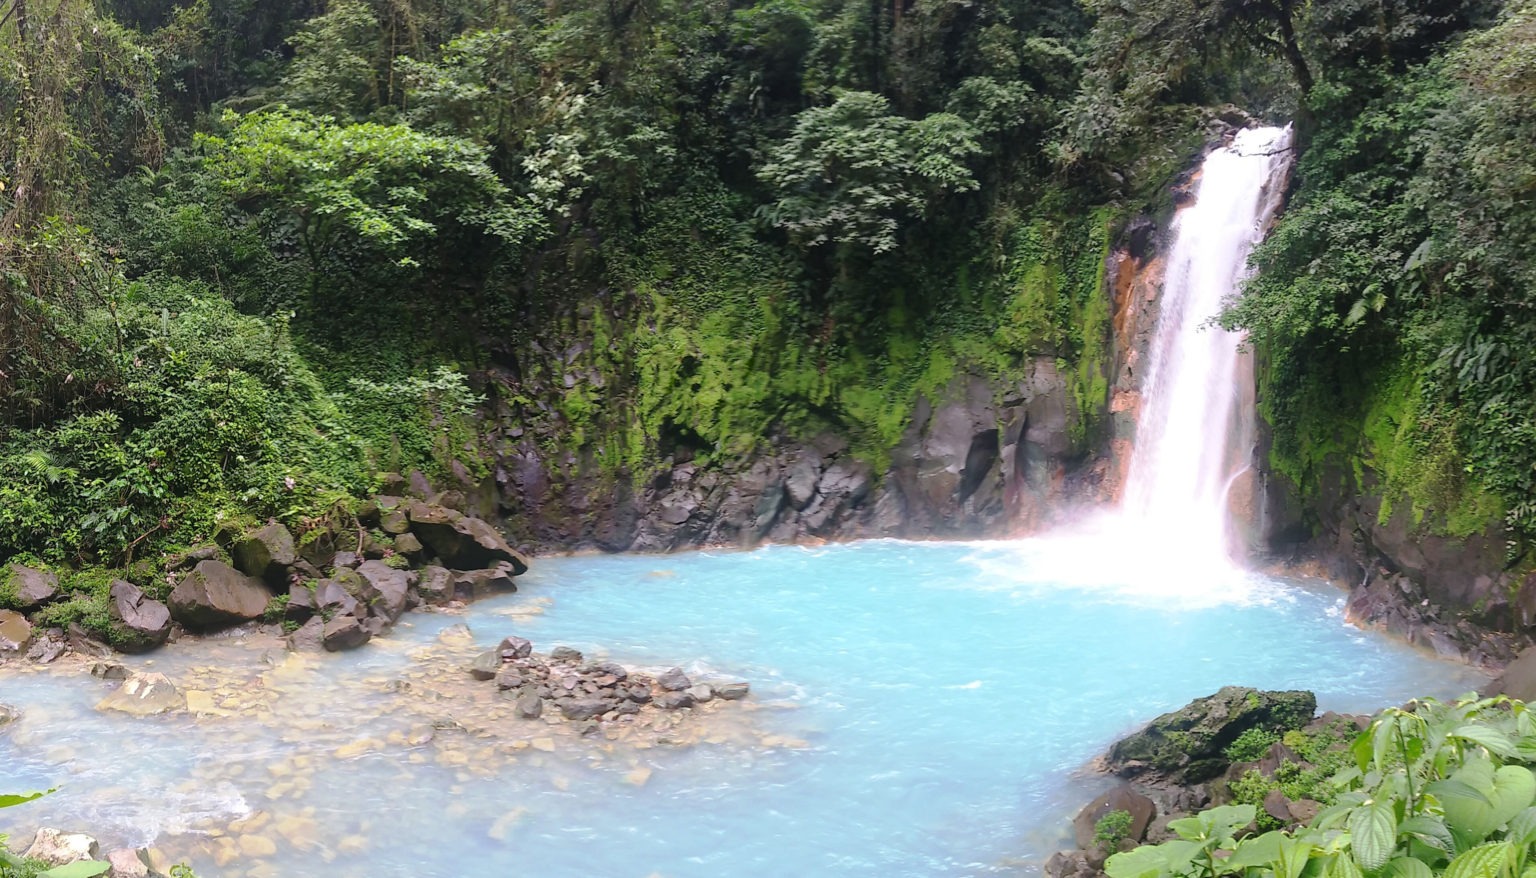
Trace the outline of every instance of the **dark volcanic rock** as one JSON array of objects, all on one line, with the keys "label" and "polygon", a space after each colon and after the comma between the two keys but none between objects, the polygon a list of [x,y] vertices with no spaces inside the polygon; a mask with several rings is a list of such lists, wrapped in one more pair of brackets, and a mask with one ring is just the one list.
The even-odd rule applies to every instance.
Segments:
[{"label": "dark volcanic rock", "polygon": [[715,689],[715,695],[723,700],[731,701],[744,699],[749,694],[750,688],[749,684],[745,682],[734,682],[722,684]]},{"label": "dark volcanic rock", "polygon": [[587,698],[578,698],[562,701],[559,706],[565,719],[578,721],[596,718],[607,712],[614,706],[613,702],[602,698],[591,697]]},{"label": "dark volcanic rock", "polygon": [[470,570],[456,573],[453,580],[454,593],[458,599],[467,601],[493,594],[517,591],[513,576],[513,568],[508,565],[501,564],[489,569]]},{"label": "dark volcanic rock", "polygon": [[519,575],[527,571],[527,560],[508,545],[504,537],[488,523],[442,506],[413,500],[406,508],[413,533],[449,567],[464,570],[485,568],[503,562],[510,564],[512,575]]},{"label": "dark volcanic rock", "polygon": [[668,691],[655,699],[655,704],[662,709],[672,710],[692,707],[696,701],[687,691]]},{"label": "dark volcanic rock", "polygon": [[290,649],[302,652],[317,652],[322,651],[324,647],[325,621],[319,616],[312,616],[304,624],[287,636],[287,642]]},{"label": "dark volcanic rock", "polygon": [[659,676],[656,681],[657,685],[664,690],[672,692],[685,690],[694,685],[681,668],[672,668]]},{"label": "dark volcanic rock", "polygon": [[54,600],[58,594],[58,580],[56,575],[17,564],[10,567],[6,584],[13,595],[13,601],[17,609],[25,611],[36,608]]},{"label": "dark volcanic rock", "polygon": [[392,623],[399,619],[406,607],[408,591],[410,587],[411,575],[408,571],[394,569],[381,561],[371,560],[365,562],[357,568],[357,574],[363,578],[363,584],[358,595],[368,606],[371,612]]},{"label": "dark volcanic rock", "polygon": [[256,619],[264,612],[272,594],[260,580],[245,575],[219,561],[202,561],[177,585],[169,597],[172,617],[192,630],[208,631]]},{"label": "dark volcanic rock", "polygon": [[231,554],[236,568],[247,575],[263,579],[270,585],[279,588],[286,587],[289,569],[298,559],[292,534],[281,524],[273,523],[246,534],[234,542],[231,548]]},{"label": "dark volcanic rock", "polygon": [[430,565],[418,570],[419,579],[417,587],[424,603],[435,606],[440,605],[459,598],[455,589],[454,577],[452,572],[440,566]]},{"label": "dark volcanic rock", "polygon": [[324,623],[322,641],[324,648],[329,651],[342,651],[359,647],[367,643],[371,638],[371,634],[357,617],[349,614],[336,615],[329,621]]},{"label": "dark volcanic rock", "polygon": [[129,653],[145,652],[156,648],[165,643],[171,630],[171,616],[168,608],[161,602],[147,597],[135,584],[122,580],[115,580],[110,584],[109,599],[109,610],[112,621],[113,643],[119,650]]},{"label": "dark volcanic rock", "polygon": [[532,653],[532,642],[524,638],[515,636],[509,636],[500,642],[498,649],[503,659],[519,659],[529,657]]},{"label": "dark volcanic rock", "polygon": [[1142,730],[1116,743],[1108,755],[1108,770],[1123,777],[1185,785],[1197,783],[1219,776],[1229,763],[1222,751],[1244,732],[1255,727],[1279,733],[1304,727],[1312,718],[1317,706],[1314,694],[1306,691],[1264,691],[1241,687],[1224,687],[1213,695],[1198,699],[1178,710],[1158,717]]},{"label": "dark volcanic rock", "polygon": [[1152,800],[1126,786],[1120,786],[1105,793],[1083,808],[1074,819],[1073,826],[1078,847],[1085,850],[1094,849],[1097,824],[1104,816],[1113,811],[1124,811],[1130,814],[1131,822],[1126,833],[1126,838],[1133,842],[1140,842],[1145,835],[1148,826],[1156,814],[1156,809]]},{"label": "dark volcanic rock", "polygon": [[476,680],[492,680],[500,670],[502,665],[502,659],[499,650],[488,650],[477,655],[470,665],[469,671]]},{"label": "dark volcanic rock", "polygon": [[520,718],[531,719],[539,718],[543,711],[543,701],[537,694],[528,693],[519,696],[515,704],[515,708]]}]

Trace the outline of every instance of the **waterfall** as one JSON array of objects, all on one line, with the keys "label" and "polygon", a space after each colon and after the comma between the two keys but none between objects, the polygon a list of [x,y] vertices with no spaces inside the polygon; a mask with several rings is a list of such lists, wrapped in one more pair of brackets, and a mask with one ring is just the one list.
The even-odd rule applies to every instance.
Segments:
[{"label": "waterfall", "polygon": [[1250,377],[1240,375],[1240,335],[1225,331],[1211,321],[1245,276],[1247,256],[1262,238],[1280,202],[1290,162],[1290,127],[1243,130],[1228,147],[1213,151],[1203,163],[1193,204],[1179,211],[1173,225],[1174,244],[1167,259],[1158,320],[1142,382],[1141,409],[1121,511],[1145,539],[1156,543],[1162,552],[1224,561],[1229,547],[1227,495],[1232,483],[1246,470],[1253,443]]}]

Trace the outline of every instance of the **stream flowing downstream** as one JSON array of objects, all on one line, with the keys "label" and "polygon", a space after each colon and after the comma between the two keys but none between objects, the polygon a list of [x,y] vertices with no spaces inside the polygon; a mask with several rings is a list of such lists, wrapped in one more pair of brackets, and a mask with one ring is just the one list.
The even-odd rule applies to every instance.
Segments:
[{"label": "stream flowing downstream", "polygon": [[[22,708],[23,718],[0,735],[0,787],[61,790],[43,800],[0,813],[0,832],[26,833],[40,824],[90,829],[105,845],[154,844],[210,876],[339,876],[848,876],[1029,874],[1063,840],[1068,816],[1092,790],[1077,773],[1116,738],[1154,716],[1226,684],[1316,689],[1322,709],[1369,710],[1415,695],[1453,695],[1479,684],[1478,674],[1348,626],[1340,619],[1341,592],[1246,574],[1181,578],[1122,557],[1107,536],[1059,536],[1015,543],[868,542],[830,547],[540,560],[517,593],[471,606],[465,614],[409,614],[395,632],[354,653],[302,658],[254,635],[186,642],[126,663],[162,672],[193,693],[202,712],[138,719],[93,710],[111,685],[76,670],[0,671],[0,700]],[[575,736],[572,725],[511,718],[491,683],[474,683],[464,669],[473,654],[515,631],[542,651],[564,644],[635,667],[682,665],[697,678],[749,680],[754,694],[676,727],[617,740]]]}]

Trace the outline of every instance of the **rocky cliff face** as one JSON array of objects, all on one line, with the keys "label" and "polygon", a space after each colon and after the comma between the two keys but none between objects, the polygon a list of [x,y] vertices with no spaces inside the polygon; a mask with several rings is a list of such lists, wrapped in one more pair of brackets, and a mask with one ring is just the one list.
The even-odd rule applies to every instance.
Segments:
[{"label": "rocky cliff face", "polygon": [[[1507,662],[1536,635],[1536,575],[1517,574],[1506,569],[1503,537],[1496,529],[1458,538],[1436,532],[1431,521],[1416,521],[1406,504],[1398,504],[1382,516],[1384,491],[1370,466],[1338,460],[1320,476],[1318,496],[1303,502],[1296,488],[1278,473],[1263,472],[1265,490],[1260,529],[1264,544],[1275,557],[1294,560],[1314,559],[1322,573],[1350,590],[1346,617],[1357,624],[1378,629],[1448,657],[1463,657],[1475,663],[1496,666]],[[1265,456],[1256,453],[1256,466],[1265,467]]]},{"label": "rocky cliff face", "polygon": [[750,546],[762,543],[869,537],[972,537],[1014,534],[1060,520],[1071,506],[1096,495],[1100,474],[1073,449],[1079,409],[1053,357],[1032,360],[1023,379],[1002,385],[962,370],[938,395],[920,396],[887,468],[879,471],[850,452],[847,440],[829,431],[803,442],[774,442],[760,455],[733,461],[701,463],[689,452],[677,453],[659,473],[637,488],[627,474],[606,473],[578,449],[549,453],[536,435],[501,435],[495,477],[509,532],[524,543],[537,548],[663,551],[706,545]]}]

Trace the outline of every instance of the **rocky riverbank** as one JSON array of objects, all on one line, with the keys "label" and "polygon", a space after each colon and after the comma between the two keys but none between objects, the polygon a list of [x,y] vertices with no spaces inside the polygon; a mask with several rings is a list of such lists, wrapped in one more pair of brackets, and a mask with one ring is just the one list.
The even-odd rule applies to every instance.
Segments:
[{"label": "rocky riverbank", "polygon": [[1327,780],[1350,759],[1347,747],[1370,718],[1329,712],[1315,716],[1316,698],[1308,691],[1274,692],[1229,686],[1177,710],[1158,717],[1141,730],[1117,742],[1093,767],[1094,772],[1115,779],[1116,785],[1083,808],[1073,819],[1074,849],[1055,853],[1043,866],[1048,878],[1098,878],[1109,855],[1146,843],[1160,843],[1176,837],[1169,824],[1208,807],[1235,802],[1256,805],[1260,830],[1289,827],[1307,822],[1318,813]]}]

